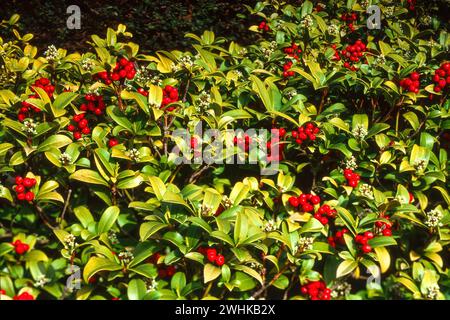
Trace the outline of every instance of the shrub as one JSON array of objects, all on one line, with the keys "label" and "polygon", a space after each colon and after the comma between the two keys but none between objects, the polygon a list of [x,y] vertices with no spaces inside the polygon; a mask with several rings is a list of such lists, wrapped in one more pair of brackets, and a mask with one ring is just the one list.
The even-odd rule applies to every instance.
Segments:
[{"label": "shrub", "polygon": [[[244,47],[206,31],[201,36],[187,34],[195,43],[190,51],[158,51],[151,55],[141,53],[123,24],[107,31],[105,39],[93,34],[90,44],[93,50],[80,54],[50,46],[41,56],[31,44],[32,34],[21,35],[16,29],[17,14],[1,24],[3,34],[10,35],[1,39],[0,142],[1,183],[0,236],[0,299],[173,299],[177,298],[258,299],[445,299],[450,294],[448,272],[450,229],[448,174],[450,64],[448,60],[449,39],[445,24],[435,17],[425,20],[425,9],[406,0],[394,6],[388,1],[373,1],[383,12],[382,29],[366,28],[366,1],[347,1],[314,4],[310,0],[296,6],[275,1],[257,3],[249,12],[258,17],[258,24],[249,28],[261,37],[256,44]],[[236,164],[207,161],[208,152],[213,152],[219,160],[236,160],[244,153],[256,159],[255,163]],[[274,129],[258,137],[246,129]],[[222,135],[213,140],[206,130],[217,129]],[[221,152],[217,142],[227,145],[231,154]],[[236,135],[227,135],[231,129],[244,129]],[[272,172],[267,166],[280,161]],[[177,151],[184,151],[184,158],[177,157]],[[200,122],[203,132],[196,131]]]}]

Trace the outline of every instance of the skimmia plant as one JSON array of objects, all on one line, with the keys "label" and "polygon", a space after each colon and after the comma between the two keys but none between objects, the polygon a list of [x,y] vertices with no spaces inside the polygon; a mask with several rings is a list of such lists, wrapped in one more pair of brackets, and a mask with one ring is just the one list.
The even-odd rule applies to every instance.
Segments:
[{"label": "skimmia plant", "polygon": [[[257,43],[244,47],[206,31],[201,35],[187,34],[193,43],[190,51],[141,52],[124,25],[108,29],[105,38],[93,34],[85,53],[73,52],[52,46],[41,53],[30,43],[33,35],[18,32],[16,15],[0,24],[0,299],[312,299],[444,299],[450,297],[449,250],[450,234],[448,150],[450,143],[449,93],[450,89],[449,37],[445,23],[435,16],[433,0],[424,7],[414,1],[301,1],[296,6],[278,1],[263,1],[248,9],[256,24],[248,30],[259,35]],[[367,6],[377,5],[381,13],[380,29],[367,28]],[[272,170],[264,171],[268,164],[276,163]]]}]

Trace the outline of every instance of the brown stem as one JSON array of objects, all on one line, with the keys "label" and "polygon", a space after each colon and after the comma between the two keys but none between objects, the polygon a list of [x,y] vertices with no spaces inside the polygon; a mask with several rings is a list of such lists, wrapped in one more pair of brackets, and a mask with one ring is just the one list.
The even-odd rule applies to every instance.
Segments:
[{"label": "brown stem", "polygon": [[37,211],[39,216],[46,226],[55,231],[56,227],[52,226],[48,219],[43,210],[39,205],[35,204],[35,207]]},{"label": "brown stem", "polygon": [[62,224],[62,223],[64,220],[65,214],[67,210],[71,196],[72,192],[72,189],[69,189],[68,192],[67,196],[62,213],[60,219],[60,228]]},{"label": "brown stem", "polygon": [[286,264],[273,278],[268,284],[264,285],[257,291],[252,295],[252,298],[256,298],[259,296],[269,287],[280,277],[289,266],[291,264]]},{"label": "brown stem", "polygon": [[196,171],[191,177],[190,176],[189,183],[195,183],[202,174],[211,167],[211,164],[207,164],[209,165],[203,166],[200,170]]},{"label": "brown stem", "polygon": [[322,111],[325,103],[326,98],[328,94],[329,90],[328,88],[325,88],[322,93],[321,101],[319,107],[318,113],[319,115]]}]

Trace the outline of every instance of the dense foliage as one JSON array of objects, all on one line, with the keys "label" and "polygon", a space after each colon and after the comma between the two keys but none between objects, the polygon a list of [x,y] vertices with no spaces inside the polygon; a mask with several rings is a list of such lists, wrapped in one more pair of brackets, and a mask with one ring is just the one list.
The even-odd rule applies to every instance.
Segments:
[{"label": "dense foliage", "polygon": [[[202,35],[186,34],[195,42],[190,51],[158,51],[150,55],[141,53],[123,24],[107,31],[105,38],[95,35],[90,39],[91,51],[77,54],[51,46],[41,55],[30,43],[32,35],[17,32],[18,15],[1,23],[0,59],[0,299],[315,299],[444,299],[450,297],[449,259],[450,225],[448,178],[450,58],[447,26],[434,15],[432,0],[423,7],[413,1],[333,1],[292,5],[276,1],[260,2],[248,9],[259,23],[249,28],[260,36],[259,42],[245,47],[206,31]],[[217,141],[194,131],[199,122],[206,129],[274,129],[275,138],[257,150],[257,164],[178,163],[175,145],[190,159],[200,159],[202,152],[214,150]],[[249,146],[262,138],[241,132],[237,137],[223,134],[221,143],[233,146],[234,151],[256,152]],[[382,11],[381,29],[368,29],[366,7],[376,3]],[[281,160],[277,174],[260,174],[268,162]],[[195,135],[184,139],[174,134],[177,130]],[[271,154],[278,145],[281,155]]]}]

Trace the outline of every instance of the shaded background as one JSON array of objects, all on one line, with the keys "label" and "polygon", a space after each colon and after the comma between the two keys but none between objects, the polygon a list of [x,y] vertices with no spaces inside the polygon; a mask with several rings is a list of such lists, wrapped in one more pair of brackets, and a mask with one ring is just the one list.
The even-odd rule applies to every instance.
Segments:
[{"label": "shaded background", "polygon": [[[243,44],[251,43],[258,34],[248,31],[248,26],[261,20],[256,17],[249,17],[248,12],[244,5],[254,6],[257,0],[232,1],[216,0],[120,0],[114,1],[90,0],[86,1],[72,0],[0,0],[0,19],[7,19],[14,13],[20,14],[21,33],[33,33],[35,37],[31,42],[41,49],[51,44],[71,50],[77,50],[87,47],[86,41],[90,40],[90,34],[98,34],[101,38],[105,36],[107,27],[116,28],[119,23],[125,24],[134,37],[132,41],[138,43],[143,50],[182,49],[186,48],[191,40],[184,37],[185,33],[190,32],[200,34],[205,30],[213,30],[217,36],[225,36],[231,40],[236,40]],[[81,10],[81,30],[69,30],[66,26],[66,21],[69,16],[66,12],[68,5],[78,5]]]}]

